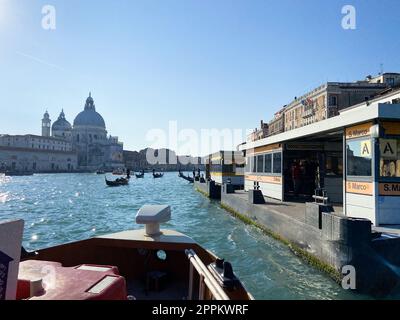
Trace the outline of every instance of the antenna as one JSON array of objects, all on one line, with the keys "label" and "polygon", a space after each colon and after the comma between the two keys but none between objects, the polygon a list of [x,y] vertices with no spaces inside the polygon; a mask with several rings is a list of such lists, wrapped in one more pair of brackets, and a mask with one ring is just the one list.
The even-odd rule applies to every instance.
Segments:
[{"label": "antenna", "polygon": [[380,71],[379,75],[382,75],[383,73],[383,65],[384,67],[383,63],[380,63]]}]

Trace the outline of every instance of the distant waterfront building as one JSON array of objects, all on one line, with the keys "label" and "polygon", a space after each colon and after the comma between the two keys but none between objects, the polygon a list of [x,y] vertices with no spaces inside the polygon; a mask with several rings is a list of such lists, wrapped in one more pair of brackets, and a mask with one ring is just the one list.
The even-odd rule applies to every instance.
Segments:
[{"label": "distant waterfront building", "polygon": [[100,168],[113,169],[124,166],[123,157],[123,144],[118,141],[118,137],[108,136],[104,120],[100,114],[96,112],[94,101],[90,93],[83,111],[76,116],[73,127],[67,120],[63,109],[58,118],[52,125],[49,113],[46,111],[42,119],[42,135],[0,135],[0,171],[9,170],[43,172],[86,171],[92,171]]},{"label": "distant waterfront building", "polygon": [[117,137],[107,136],[106,126],[103,118],[96,110],[93,98],[89,92],[89,96],[86,100],[84,110],[77,115],[73,122],[72,135],[72,140],[73,148],[78,154],[78,164],[81,169],[90,170],[94,170],[100,168],[114,169],[124,166],[123,159],[123,143],[119,142]]},{"label": "distant waterfront building", "polygon": [[22,171],[45,172],[69,172],[77,169],[77,157],[76,153],[72,151],[72,143],[63,139],[46,136],[27,135],[0,135],[0,171]]},{"label": "distant waterfront building", "polygon": [[[201,157],[183,156],[178,156],[174,151],[167,149],[155,149],[148,148],[138,151],[131,151],[123,150],[125,167],[130,169],[134,171],[139,171],[147,169],[151,170],[154,169],[158,171],[162,170],[165,171],[175,171],[179,170],[186,171],[191,171],[195,168],[200,168],[200,170],[204,170],[204,166],[201,162]],[[149,163],[147,157],[149,153],[153,156],[158,160],[157,163]]]}]

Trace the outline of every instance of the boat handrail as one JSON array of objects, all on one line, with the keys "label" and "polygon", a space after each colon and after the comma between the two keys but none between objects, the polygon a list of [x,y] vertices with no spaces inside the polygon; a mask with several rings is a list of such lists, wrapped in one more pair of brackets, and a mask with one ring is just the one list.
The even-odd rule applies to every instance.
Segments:
[{"label": "boat handrail", "polygon": [[193,295],[193,266],[198,273],[200,277],[199,292],[199,299],[202,300],[204,299],[204,283],[210,291],[214,298],[218,300],[231,300],[204,264],[194,251],[194,250],[188,248],[185,252],[190,262],[189,289],[189,294],[188,299],[191,300]]}]

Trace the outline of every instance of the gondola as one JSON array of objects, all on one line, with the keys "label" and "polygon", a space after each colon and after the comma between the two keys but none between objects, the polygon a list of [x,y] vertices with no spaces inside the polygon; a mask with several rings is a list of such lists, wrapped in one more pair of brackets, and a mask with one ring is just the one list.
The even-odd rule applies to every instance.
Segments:
[{"label": "gondola", "polygon": [[144,178],[144,172],[137,174],[135,174],[136,178]]},{"label": "gondola", "polygon": [[128,185],[129,183],[129,179],[125,178],[119,178],[113,181],[107,180],[106,176],[105,179],[107,186],[111,186],[111,187],[124,185]]},{"label": "gondola", "polygon": [[5,174],[5,176],[30,176],[34,174],[33,171],[7,171],[3,174]]},{"label": "gondola", "polygon": [[189,176],[190,175],[185,176],[180,170],[179,173],[179,177],[180,177],[190,182],[190,183],[194,183],[194,178]]},{"label": "gondola", "polygon": [[163,177],[164,173],[153,173],[153,177],[155,178],[159,178]]}]

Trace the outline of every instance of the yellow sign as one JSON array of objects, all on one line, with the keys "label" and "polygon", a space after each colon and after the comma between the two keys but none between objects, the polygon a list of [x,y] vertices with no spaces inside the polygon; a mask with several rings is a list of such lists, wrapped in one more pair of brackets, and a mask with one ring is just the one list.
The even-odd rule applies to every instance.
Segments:
[{"label": "yellow sign", "polygon": [[346,192],[359,194],[368,195],[372,195],[373,185],[372,183],[368,182],[359,182],[347,181],[346,184]]},{"label": "yellow sign", "polygon": [[360,151],[361,157],[371,157],[371,141],[369,140],[364,140],[366,141],[361,141],[361,145],[360,146],[361,150]]},{"label": "yellow sign", "polygon": [[380,139],[380,153],[382,158],[391,159],[397,159],[397,140],[395,139]]},{"label": "yellow sign", "polygon": [[379,194],[385,196],[400,196],[400,183],[380,183],[379,186]]},{"label": "yellow sign", "polygon": [[371,135],[370,134],[370,129],[372,125],[372,123],[371,122],[367,123],[359,125],[352,127],[347,128],[346,131],[346,139],[350,139],[362,137]]},{"label": "yellow sign", "polygon": [[246,154],[249,155],[265,153],[269,151],[276,151],[282,148],[282,145],[280,144],[271,144],[273,145],[268,145],[259,147],[252,149],[247,149]]},{"label": "yellow sign", "polygon": [[384,122],[383,121],[382,126],[384,129],[384,133],[387,135],[400,135],[400,122]]}]

